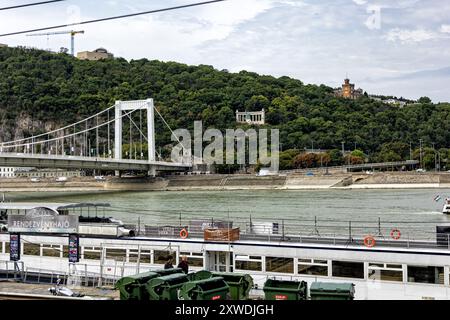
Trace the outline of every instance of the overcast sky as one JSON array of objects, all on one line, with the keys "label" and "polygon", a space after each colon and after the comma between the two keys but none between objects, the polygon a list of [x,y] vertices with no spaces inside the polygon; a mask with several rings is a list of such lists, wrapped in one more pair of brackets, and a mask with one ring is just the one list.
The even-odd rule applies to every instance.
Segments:
[{"label": "overcast sky", "polygon": [[[73,27],[77,30],[85,30],[85,34],[76,37],[76,51],[92,50],[103,46],[116,55],[129,59],[143,58],[182,62],[189,64],[205,64],[235,72],[245,70],[276,76],[287,75],[309,83],[339,86],[347,74],[353,83],[370,93],[400,96],[415,99],[426,95],[436,101],[450,101],[450,1],[434,0],[230,0],[226,2],[116,21]],[[0,12],[0,33],[4,33],[47,26],[192,3],[201,0],[96,0],[71,0],[60,3]],[[0,38],[0,43],[50,48],[56,51],[61,47],[70,47],[69,36],[29,37],[20,35]],[[31,0],[0,1],[0,7],[30,2]]]}]

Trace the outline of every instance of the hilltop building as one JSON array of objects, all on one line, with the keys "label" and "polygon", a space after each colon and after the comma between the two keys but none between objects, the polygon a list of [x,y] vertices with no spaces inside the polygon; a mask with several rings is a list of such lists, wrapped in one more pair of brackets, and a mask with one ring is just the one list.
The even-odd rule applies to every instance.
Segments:
[{"label": "hilltop building", "polygon": [[349,99],[356,99],[364,95],[362,88],[356,89],[355,88],[355,84],[350,83],[350,79],[346,78],[344,81],[344,83],[341,88],[338,88],[334,90],[334,94],[339,97],[341,97]]},{"label": "hilltop building", "polygon": [[248,112],[242,112],[236,111],[236,122],[239,123],[244,123],[252,125],[264,125],[265,123],[265,111],[263,108],[262,111]]},{"label": "hilltop building", "polygon": [[81,60],[86,60],[97,61],[99,60],[113,58],[114,56],[113,54],[108,52],[105,48],[99,48],[91,52],[92,51],[88,51],[80,52],[77,54],[77,58]]}]

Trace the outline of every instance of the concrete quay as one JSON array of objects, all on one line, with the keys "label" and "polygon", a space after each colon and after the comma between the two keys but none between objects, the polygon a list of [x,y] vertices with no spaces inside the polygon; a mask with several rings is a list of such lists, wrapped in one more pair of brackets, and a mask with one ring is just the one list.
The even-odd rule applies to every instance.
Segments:
[{"label": "concrete quay", "polygon": [[39,182],[32,182],[26,179],[0,179],[0,192],[93,192],[100,191],[104,192],[125,191],[184,191],[207,190],[302,190],[349,189],[375,189],[440,188],[450,188],[450,173],[383,172],[374,174],[354,173],[317,174],[313,176],[307,176],[303,174],[292,174],[260,177],[252,174],[242,175],[178,175],[152,178],[126,177],[121,178],[113,177],[107,177],[105,181],[97,181],[92,177],[70,178],[65,182],[57,182],[53,180],[43,180]]}]

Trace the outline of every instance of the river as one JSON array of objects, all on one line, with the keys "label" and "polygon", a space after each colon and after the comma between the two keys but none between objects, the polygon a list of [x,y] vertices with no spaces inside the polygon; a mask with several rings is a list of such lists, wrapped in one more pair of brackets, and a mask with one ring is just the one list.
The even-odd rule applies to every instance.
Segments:
[{"label": "river", "polygon": [[[450,217],[441,213],[445,197],[450,197],[450,189],[400,189],[396,190],[337,190],[315,191],[258,190],[250,191],[228,191],[136,192],[75,194],[59,193],[7,193],[7,201],[58,202],[105,202],[113,205],[105,214],[122,220],[127,223],[135,223],[139,220],[145,224],[172,225],[185,222],[191,219],[230,219],[242,227],[250,222],[275,221],[285,225],[287,229],[297,231],[303,234],[348,233],[350,220],[352,234],[376,234],[380,231],[383,236],[389,237],[389,229],[400,228],[404,237],[417,238],[433,237],[436,224],[450,222]],[[433,200],[438,194],[443,198],[439,201]],[[382,224],[378,230],[378,218]],[[98,215],[104,215],[101,210]]]}]

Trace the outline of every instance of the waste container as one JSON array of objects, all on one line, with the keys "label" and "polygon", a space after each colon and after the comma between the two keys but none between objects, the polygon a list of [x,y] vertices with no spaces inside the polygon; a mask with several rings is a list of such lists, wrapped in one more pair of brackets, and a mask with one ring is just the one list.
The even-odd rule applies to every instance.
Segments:
[{"label": "waste container", "polygon": [[297,281],[289,281],[281,280],[269,279],[265,282],[263,290],[265,295],[265,300],[307,300],[307,283],[304,281],[299,282]]},{"label": "waste container", "polygon": [[213,278],[195,281],[191,281],[184,284],[181,288],[180,293],[181,299],[186,300],[228,300],[229,294],[229,287],[226,283],[222,277],[215,277]]},{"label": "waste container", "polygon": [[182,286],[185,283],[189,281],[187,275],[183,273],[177,273],[169,275],[155,278],[148,281],[146,285],[146,289],[148,293],[150,300],[178,300],[178,291]]},{"label": "waste container", "polygon": [[116,282],[115,287],[117,289],[120,291],[120,300],[148,300],[148,295],[145,289],[145,285],[150,279],[155,278],[159,276],[159,274],[154,272],[145,272],[147,273],[142,273],[130,276],[123,277]]},{"label": "waste container", "polygon": [[230,289],[230,296],[231,300],[248,300],[250,291],[253,286],[253,279],[250,275],[246,274],[234,273],[226,273],[212,272],[212,277],[222,277],[229,287]]},{"label": "waste container", "polygon": [[163,269],[153,270],[152,272],[156,273],[160,276],[165,276],[173,274],[178,274],[182,273],[184,274],[183,270],[180,268],[171,268],[169,269]]},{"label": "waste container", "polygon": [[310,294],[311,300],[353,300],[355,293],[355,285],[352,283],[331,283],[313,282],[310,289]]},{"label": "waste container", "polygon": [[212,278],[213,276],[212,272],[205,270],[200,270],[200,271],[192,273],[189,273],[188,276],[189,281],[196,281],[208,279]]}]

